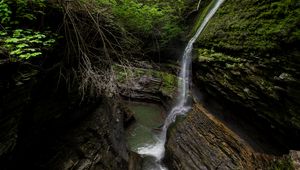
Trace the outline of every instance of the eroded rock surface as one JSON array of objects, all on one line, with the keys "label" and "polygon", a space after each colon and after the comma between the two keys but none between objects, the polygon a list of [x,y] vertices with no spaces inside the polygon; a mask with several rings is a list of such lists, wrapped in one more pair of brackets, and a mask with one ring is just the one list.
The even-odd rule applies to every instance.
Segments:
[{"label": "eroded rock surface", "polygon": [[127,98],[136,100],[140,101],[163,102],[168,102],[176,96],[177,82],[178,79],[176,75],[160,70],[160,68],[152,68],[152,66],[147,66],[151,68],[132,68],[131,72],[127,72],[120,68],[116,66],[115,69],[117,73],[118,86],[120,89],[120,94]]},{"label": "eroded rock surface", "polygon": [[65,135],[59,137],[56,144],[52,147],[55,154],[52,157],[49,162],[46,162],[45,166],[49,168],[60,169],[113,169],[111,170],[120,169],[127,169],[127,163],[128,157],[124,139],[123,122],[122,123],[123,117],[120,110],[110,100],[101,105],[92,113],[88,116],[78,125],[73,129],[72,129]]},{"label": "eroded rock surface", "polygon": [[118,98],[109,98],[101,97],[82,100],[82,99],[75,90],[69,93],[63,86],[57,87],[57,82],[53,80],[57,75],[55,71],[47,74],[47,75],[40,73],[36,75],[37,71],[27,66],[17,65],[1,65],[0,69],[7,66],[6,70],[12,70],[0,73],[0,139],[0,169],[71,169],[127,169],[128,165],[128,157],[125,143],[123,123],[124,119],[124,113],[118,102]]},{"label": "eroded rock surface", "polygon": [[211,95],[223,102],[226,106],[235,108],[242,107],[251,112],[252,114],[264,119],[266,124],[283,137],[278,137],[278,140],[293,138],[293,140],[284,142],[289,143],[291,149],[295,149],[299,148],[300,115],[299,110],[300,93],[299,89],[300,81],[299,77],[300,73],[299,56],[300,56],[299,45],[300,40],[299,27],[299,16],[300,6],[298,2],[294,1],[284,1],[278,0],[270,2],[257,0],[244,0],[237,3],[233,0],[229,0],[224,3],[211,20],[194,46],[199,48],[195,52],[196,56],[193,65],[193,72],[195,84],[200,88],[204,89]]},{"label": "eroded rock surface", "polygon": [[170,129],[169,136],[166,147],[167,151],[167,156],[169,156],[166,161],[172,169],[193,169],[197,170],[214,169],[253,169],[258,168],[264,169],[272,159],[272,156],[258,154],[254,152],[252,148],[242,139],[240,137],[211,115],[200,105],[196,105],[183,121],[179,121],[174,127]]}]

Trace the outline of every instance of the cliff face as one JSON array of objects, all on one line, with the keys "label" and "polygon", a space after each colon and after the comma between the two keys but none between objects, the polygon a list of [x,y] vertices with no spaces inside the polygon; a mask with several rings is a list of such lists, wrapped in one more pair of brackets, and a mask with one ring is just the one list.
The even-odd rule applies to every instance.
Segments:
[{"label": "cliff face", "polygon": [[57,82],[52,80],[57,80],[57,70],[51,71],[46,73],[36,70],[30,66],[14,64],[10,65],[5,64],[0,67],[6,70],[1,73],[1,82],[0,87],[1,91],[0,116],[0,132],[1,136],[0,141],[0,159],[1,169],[18,169],[22,168],[39,169],[126,169],[128,157],[123,134],[123,112],[116,99],[100,97],[86,100],[82,100],[78,93],[74,90],[69,93],[63,85],[57,86]]},{"label": "cliff face", "polygon": [[[196,45],[197,49],[195,58],[193,64],[193,70],[194,80],[199,88],[205,89],[210,95],[220,99],[224,103],[236,108],[241,107],[255,115],[264,119],[271,128],[291,136],[295,136],[299,139],[300,121],[300,89],[300,51],[299,47],[300,37],[299,31],[300,25],[300,6],[299,2],[295,1],[278,0],[274,1],[243,0],[238,3],[232,0],[227,0],[211,20],[203,33],[198,40]],[[299,141],[293,143],[299,143]]]},{"label": "cliff face", "polygon": [[[169,158],[165,161],[175,169],[274,169],[278,168],[291,169],[289,161],[281,160],[274,164],[273,160],[279,158],[273,155],[282,155],[292,149],[299,149],[300,113],[300,89],[300,50],[298,45],[300,41],[299,27],[300,15],[300,4],[296,1],[278,0],[274,1],[244,0],[237,2],[233,0],[226,0],[209,23],[202,34],[194,45],[193,76],[194,85],[206,95],[203,106],[197,104],[187,116],[178,122],[169,132],[169,137],[166,147]],[[222,106],[223,110],[214,115],[210,114],[213,109],[219,110],[210,102],[206,103],[206,99],[213,100]],[[259,140],[256,135],[261,136]]]}]

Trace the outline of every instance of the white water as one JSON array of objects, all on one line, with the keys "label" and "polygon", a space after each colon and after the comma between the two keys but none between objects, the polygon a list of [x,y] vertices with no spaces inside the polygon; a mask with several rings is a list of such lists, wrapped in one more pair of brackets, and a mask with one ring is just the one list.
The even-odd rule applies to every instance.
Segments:
[{"label": "white water", "polygon": [[161,161],[164,156],[165,150],[165,146],[167,130],[169,126],[173,123],[178,115],[184,115],[189,111],[191,107],[188,103],[189,94],[190,88],[189,90],[191,60],[192,54],[193,45],[209,21],[224,1],[225,0],[216,0],[214,5],[204,19],[194,36],[191,38],[186,47],[181,61],[181,66],[180,79],[178,83],[179,85],[179,94],[177,98],[177,104],[173,108],[168,115],[166,119],[163,127],[161,133],[156,136],[156,144],[149,144],[142,147],[138,148],[138,153],[141,155],[153,157],[156,159],[150,166],[144,167],[144,169],[151,170],[167,170],[167,168],[162,166]]}]

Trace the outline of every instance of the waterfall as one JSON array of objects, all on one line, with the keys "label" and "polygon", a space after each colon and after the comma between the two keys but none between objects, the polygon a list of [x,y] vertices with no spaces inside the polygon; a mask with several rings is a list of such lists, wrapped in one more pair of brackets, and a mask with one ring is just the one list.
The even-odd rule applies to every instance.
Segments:
[{"label": "waterfall", "polygon": [[169,113],[166,119],[163,127],[161,133],[157,135],[157,142],[154,144],[149,144],[138,149],[138,154],[148,156],[155,158],[152,162],[150,166],[144,168],[144,169],[157,170],[166,170],[167,168],[162,166],[161,163],[162,158],[164,157],[165,149],[166,136],[168,127],[173,123],[178,115],[184,115],[189,111],[191,107],[188,103],[189,94],[191,62],[193,45],[209,21],[224,1],[225,0],[216,0],[213,6],[205,17],[203,21],[195,34],[189,41],[186,47],[182,56],[181,65],[180,78],[178,82],[179,86],[178,90],[179,94],[177,98],[177,103]]}]

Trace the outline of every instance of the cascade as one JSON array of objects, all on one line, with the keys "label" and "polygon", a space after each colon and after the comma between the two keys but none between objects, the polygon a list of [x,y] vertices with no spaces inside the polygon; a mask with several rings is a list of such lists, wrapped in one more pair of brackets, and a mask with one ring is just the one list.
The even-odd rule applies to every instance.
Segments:
[{"label": "cascade", "polygon": [[189,111],[191,107],[188,102],[189,94],[190,78],[191,62],[193,45],[202,32],[209,21],[224,1],[225,0],[216,0],[213,6],[207,14],[201,24],[197,31],[194,35],[189,41],[186,47],[182,56],[181,62],[181,66],[180,77],[178,83],[179,88],[178,89],[179,94],[177,97],[177,101],[175,106],[171,110],[167,116],[161,131],[156,137],[156,142],[153,144],[147,144],[137,149],[140,155],[147,156],[154,158],[149,160],[152,162],[142,169],[159,170],[166,170],[167,168],[162,165],[161,162],[162,158],[164,157],[165,149],[166,136],[168,127],[173,123],[178,115],[184,115]]}]

